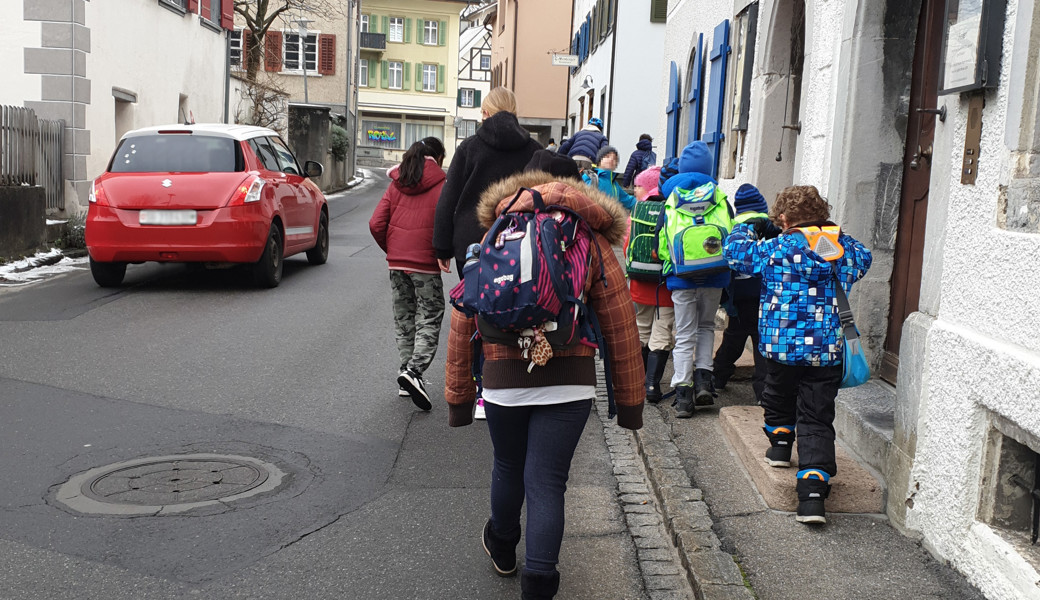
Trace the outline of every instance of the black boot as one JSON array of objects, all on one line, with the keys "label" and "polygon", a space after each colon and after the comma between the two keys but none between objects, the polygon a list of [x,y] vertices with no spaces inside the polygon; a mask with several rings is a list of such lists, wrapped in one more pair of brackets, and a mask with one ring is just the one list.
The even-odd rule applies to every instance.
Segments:
[{"label": "black boot", "polygon": [[694,396],[694,386],[689,383],[681,383],[675,387],[676,394],[676,398],[673,402],[676,412],[676,418],[689,418],[693,416],[695,403]]},{"label": "black boot", "polygon": [[559,587],[560,575],[558,571],[546,572],[529,570],[525,568],[522,573],[521,580],[522,600],[550,600],[555,597]]},{"label": "black boot", "polygon": [[767,449],[765,457],[768,464],[773,467],[791,467],[791,462],[792,450],[795,439],[795,425],[786,425],[774,426],[764,425],[763,429],[770,443],[770,448]]},{"label": "black boot", "polygon": [[648,356],[650,352],[648,346],[644,345],[641,348],[642,362],[644,367],[644,371],[646,371],[648,367]]},{"label": "black boot", "polygon": [[796,489],[799,501],[796,514],[796,521],[809,524],[826,524],[824,501],[829,495],[831,488],[828,475],[817,469],[801,470],[797,475]]},{"label": "black boot", "polygon": [[725,389],[730,378],[734,375],[736,370],[735,365],[731,365],[727,367],[724,367],[717,365],[713,365],[712,376],[713,385],[715,390],[720,390]]},{"label": "black boot", "polygon": [[714,388],[712,382],[712,372],[706,369],[697,369],[694,374],[695,402],[696,406],[709,406],[714,404]]},{"label": "black boot", "polygon": [[665,350],[650,351],[647,359],[645,387],[646,391],[646,401],[655,404],[661,401],[663,395],[661,383],[670,352]]},{"label": "black boot", "polygon": [[515,575],[517,571],[516,547],[520,540],[520,533],[519,529],[514,537],[505,538],[498,535],[492,530],[490,518],[483,528],[482,537],[482,543],[486,553],[491,557],[493,566],[497,574],[501,577],[510,577]]}]

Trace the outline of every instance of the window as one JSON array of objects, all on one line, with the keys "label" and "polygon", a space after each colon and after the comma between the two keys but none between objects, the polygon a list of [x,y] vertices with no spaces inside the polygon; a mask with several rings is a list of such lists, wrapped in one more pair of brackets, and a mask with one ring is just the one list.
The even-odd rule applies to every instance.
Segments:
[{"label": "window", "polygon": [[240,30],[237,30],[229,32],[229,58],[231,66],[234,67],[244,66],[245,58],[243,54],[242,40],[243,32]]},{"label": "window", "polygon": [[423,43],[426,45],[438,45],[438,22],[436,21],[424,20],[424,32]]},{"label": "window", "polygon": [[270,171],[280,172],[280,166],[275,152],[269,143],[268,138],[264,137],[260,137],[247,140],[253,151],[261,162],[264,168]]},{"label": "window", "polygon": [[491,70],[491,55],[482,54],[480,58],[480,70]]},{"label": "window", "polygon": [[463,88],[465,89],[460,89],[460,107],[474,107],[474,89],[467,89]]},{"label": "window", "polygon": [[269,137],[268,140],[275,153],[278,163],[280,167],[279,171],[284,173],[298,175],[303,174],[292,153],[281,139],[277,137]]},{"label": "window", "polygon": [[360,20],[360,32],[365,33],[370,31],[369,27],[370,19],[369,15],[361,15]]},{"label": "window", "polygon": [[[220,12],[221,4],[220,0],[210,0],[209,5],[209,15],[202,14],[211,22],[219,25],[221,21],[221,16]],[[202,3],[204,8],[206,4],[205,0]]]},{"label": "window", "polygon": [[175,12],[186,13],[188,6],[187,0],[159,0],[159,4],[168,8],[169,8]]},{"label": "window", "polygon": [[388,70],[389,74],[388,78],[389,88],[394,89],[402,89],[403,79],[403,63],[398,61],[390,61]]},{"label": "window", "polygon": [[437,87],[438,65],[430,65],[424,64],[422,67],[422,91],[427,92],[436,92]]},{"label": "window", "polygon": [[[309,72],[317,72],[317,34],[308,34],[305,39],[305,44],[301,44],[300,37],[297,33],[284,33],[285,40],[284,47],[283,70],[290,71],[306,69]],[[306,64],[301,65],[300,58],[303,55]]]},{"label": "window", "polygon": [[369,65],[367,59],[362,59],[359,61],[358,82],[358,87],[369,87]]},{"label": "window", "polygon": [[462,139],[474,135],[476,132],[476,128],[477,122],[474,120],[465,119],[463,120],[459,120],[456,130],[456,135],[457,139]]},{"label": "window", "polygon": [[443,139],[444,131],[443,121],[429,124],[421,123],[413,123],[409,122],[405,124],[405,148],[409,147],[416,142],[426,137],[435,137],[439,139]]},{"label": "window", "polygon": [[402,43],[404,39],[404,19],[400,17],[390,17],[389,22],[388,41]]},{"label": "window", "polygon": [[388,121],[362,120],[362,130],[365,134],[361,145],[371,146],[389,149],[401,149],[401,130],[402,126],[400,122]]},{"label": "window", "polygon": [[156,134],[125,138],[119,146],[112,160],[110,172],[128,173],[169,172],[232,172],[244,170],[244,165],[239,162],[237,142],[229,138],[201,135]]}]

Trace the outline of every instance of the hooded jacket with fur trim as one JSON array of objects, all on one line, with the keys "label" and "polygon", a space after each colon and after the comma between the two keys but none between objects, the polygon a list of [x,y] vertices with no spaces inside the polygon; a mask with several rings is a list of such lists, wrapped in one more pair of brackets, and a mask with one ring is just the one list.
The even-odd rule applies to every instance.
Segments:
[{"label": "hooded jacket with fur trim", "polygon": [[[477,216],[481,225],[487,230],[521,187],[537,189],[547,205],[560,205],[573,210],[583,218],[594,231],[599,252],[591,251],[590,279],[586,285],[586,304],[596,315],[607,343],[619,426],[638,430],[642,425],[642,411],[645,394],[643,383],[645,379],[634,309],[626,286],[624,273],[610,245],[621,243],[626,231],[626,211],[618,201],[576,179],[559,179],[539,170],[521,173],[492,185],[482,196],[477,208]],[[515,386],[513,382],[522,381],[522,387],[540,387],[556,385],[596,385],[595,356],[595,349],[582,345],[564,350],[558,350],[545,366],[527,372],[529,361],[522,359],[520,349],[486,342],[483,347],[485,361],[482,372],[485,386],[492,388]],[[449,426],[461,426],[471,423],[476,393],[471,374],[473,346],[470,340],[475,330],[475,322],[458,311],[452,311],[445,379],[445,397],[449,405]],[[511,210],[515,212],[533,211],[532,195],[524,193]],[[598,277],[601,254],[607,285]]]}]

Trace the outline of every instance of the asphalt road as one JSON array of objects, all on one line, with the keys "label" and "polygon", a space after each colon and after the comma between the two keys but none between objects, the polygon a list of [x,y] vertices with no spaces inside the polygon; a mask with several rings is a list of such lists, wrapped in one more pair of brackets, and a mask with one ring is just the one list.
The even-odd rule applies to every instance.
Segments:
[{"label": "asphalt road", "polygon": [[[368,235],[367,221],[387,182],[377,170],[369,182],[331,199],[331,248],[329,264],[312,268],[302,255],[286,260],[283,283],[274,290],[254,289],[246,275],[233,271],[194,271],[180,265],[131,265],[122,289],[99,289],[84,269],[25,286],[0,289],[0,598],[519,598],[519,580],[495,578],[480,546],[478,533],[486,518],[491,449],[485,425],[448,429],[443,396],[443,353],[427,373],[435,409],[425,414],[396,394],[397,355],[391,321],[389,285],[384,257]],[[284,485],[272,492],[180,514],[138,517],[83,515],[56,501],[60,486],[75,474],[120,461],[186,453],[214,453],[247,456],[270,462],[287,474]],[[614,498],[615,483],[600,426],[589,426],[572,470],[560,598],[644,598],[632,545]],[[457,279],[445,277],[447,290]]]}]

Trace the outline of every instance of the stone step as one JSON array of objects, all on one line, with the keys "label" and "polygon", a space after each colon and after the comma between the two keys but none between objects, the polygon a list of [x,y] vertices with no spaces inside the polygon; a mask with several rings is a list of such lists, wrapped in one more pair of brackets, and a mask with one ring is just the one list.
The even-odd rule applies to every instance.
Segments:
[{"label": "stone step", "polygon": [[[795,490],[797,463],[797,446],[793,455],[791,468],[774,468],[765,463],[764,456],[769,444],[762,430],[763,419],[762,408],[755,406],[730,406],[719,409],[719,418],[724,435],[740,459],[766,504],[774,510],[793,511],[797,508],[797,496]],[[874,475],[850,456],[839,444],[836,448],[838,475],[831,480],[832,490],[826,505],[827,512],[854,513],[882,513],[884,509],[884,488]]]},{"label": "stone step", "polygon": [[882,474],[887,474],[888,459],[893,440],[896,400],[895,388],[875,378],[860,386],[840,390],[836,402],[836,413],[834,425],[837,436],[855,452],[858,457]]}]

